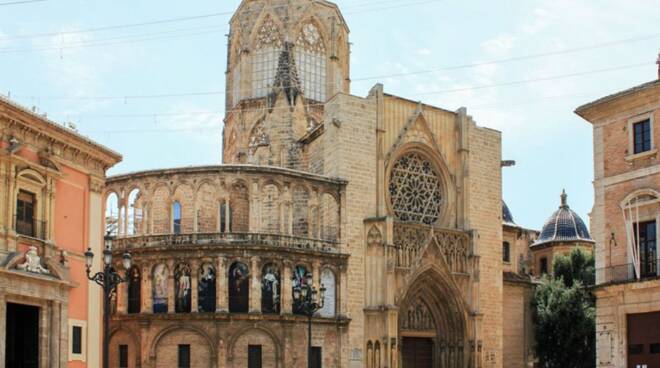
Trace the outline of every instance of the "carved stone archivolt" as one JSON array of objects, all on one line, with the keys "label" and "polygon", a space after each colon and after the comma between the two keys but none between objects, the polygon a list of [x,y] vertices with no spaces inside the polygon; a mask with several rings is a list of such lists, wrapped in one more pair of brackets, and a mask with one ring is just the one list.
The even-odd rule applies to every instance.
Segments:
[{"label": "carved stone archivolt", "polygon": [[401,313],[400,322],[400,328],[404,330],[415,331],[434,331],[436,327],[434,319],[425,302],[419,298],[413,302]]}]

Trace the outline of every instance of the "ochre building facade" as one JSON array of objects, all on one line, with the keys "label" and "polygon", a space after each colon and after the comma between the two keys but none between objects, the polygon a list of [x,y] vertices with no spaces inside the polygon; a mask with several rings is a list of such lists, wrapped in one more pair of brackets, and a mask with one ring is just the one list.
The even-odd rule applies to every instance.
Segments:
[{"label": "ochre building facade", "polygon": [[326,1],[245,0],[231,19],[228,49],[226,113],[221,166],[153,170],[108,178],[106,193],[106,230],[117,237],[113,248],[118,255],[130,250],[135,264],[117,293],[112,324],[111,355],[112,367],[304,367],[307,363],[306,319],[292,304],[292,290],[310,275],[313,286],[327,288],[325,306],[313,317],[312,348],[314,366],[358,368],[435,367],[526,367],[534,363],[529,302],[533,288],[531,246],[539,235],[503,218],[501,178],[501,133],[478,125],[465,108],[451,111],[387,94],[379,83],[364,97],[350,95],[349,29],[336,5]]},{"label": "ochre building facade", "polygon": [[[120,155],[95,143],[31,110],[26,109],[4,98],[0,98],[0,241],[0,367],[76,368],[101,366],[101,289],[87,281],[84,253],[88,247],[100,255],[103,242],[103,195],[106,170],[121,160]],[[100,260],[98,256],[93,270],[100,270]]]},{"label": "ochre building facade", "polygon": [[596,249],[596,287],[594,292],[597,299],[597,367],[651,367],[660,366],[660,334],[657,327],[660,323],[660,277],[657,237],[660,220],[660,167],[657,154],[657,145],[660,140],[660,130],[657,125],[660,120],[660,70],[658,79],[603,98],[578,108],[575,112],[593,125],[595,179],[594,184],[595,199],[591,223],[592,233],[598,245]]}]

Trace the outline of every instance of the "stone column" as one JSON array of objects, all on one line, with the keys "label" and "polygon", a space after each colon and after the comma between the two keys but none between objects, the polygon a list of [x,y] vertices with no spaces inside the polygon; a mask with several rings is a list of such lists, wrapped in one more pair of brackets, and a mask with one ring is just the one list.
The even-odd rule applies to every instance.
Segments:
[{"label": "stone column", "polygon": [[249,313],[261,313],[261,276],[260,261],[259,257],[252,257],[250,267],[250,279],[249,308]]},{"label": "stone column", "polygon": [[336,312],[338,316],[347,317],[348,307],[348,286],[347,265],[341,265],[339,269],[339,276],[337,281],[336,279],[336,284],[338,283],[340,285],[336,285],[336,292],[338,293],[337,308]]},{"label": "stone column", "polygon": [[175,313],[175,296],[176,296],[175,292],[174,271],[174,266],[175,268],[174,262],[171,260],[167,262],[169,274],[168,272],[168,313]]},{"label": "stone column", "polygon": [[146,265],[142,267],[141,274],[141,289],[140,293],[141,299],[141,313],[145,313],[149,314],[153,313],[153,303],[152,299],[153,295],[152,290],[152,280],[151,267]]},{"label": "stone column", "polygon": [[319,261],[315,261],[312,265],[312,276],[313,280],[312,284],[318,291],[320,287],[320,263]]},{"label": "stone column", "polygon": [[198,274],[199,270],[198,263],[195,259],[190,262],[191,270],[191,312],[196,314],[199,310],[198,305]]},{"label": "stone column", "polygon": [[281,280],[282,284],[281,291],[281,313],[285,315],[292,314],[292,264],[286,260],[283,265],[282,277]]},{"label": "stone column", "polygon": [[128,306],[127,300],[128,292],[127,293],[128,286],[128,282],[123,282],[118,285],[116,290],[117,306],[117,314],[127,314]]},{"label": "stone column", "polygon": [[224,313],[228,312],[228,290],[227,285],[228,281],[227,266],[227,261],[225,257],[218,257],[216,263],[216,312],[220,313]]}]

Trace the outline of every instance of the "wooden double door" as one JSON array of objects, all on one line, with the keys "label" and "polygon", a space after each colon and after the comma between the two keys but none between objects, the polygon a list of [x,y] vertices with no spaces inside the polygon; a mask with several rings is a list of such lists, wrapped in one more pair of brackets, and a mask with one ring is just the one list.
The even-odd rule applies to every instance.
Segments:
[{"label": "wooden double door", "polygon": [[408,337],[403,337],[402,346],[402,358],[403,368],[433,368],[433,340],[430,338]]},{"label": "wooden double door", "polygon": [[627,316],[628,344],[628,368],[651,368],[660,367],[660,329],[657,327],[660,326],[660,313],[648,313],[644,314],[631,314]]}]

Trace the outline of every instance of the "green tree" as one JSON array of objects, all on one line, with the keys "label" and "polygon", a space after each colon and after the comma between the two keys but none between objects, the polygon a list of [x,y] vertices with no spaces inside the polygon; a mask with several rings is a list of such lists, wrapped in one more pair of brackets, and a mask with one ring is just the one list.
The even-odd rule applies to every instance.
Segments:
[{"label": "green tree", "polygon": [[584,368],[595,367],[596,360],[595,349],[595,308],[594,299],[588,290],[583,287],[583,282],[593,280],[593,257],[583,252],[575,251],[566,257],[559,257],[553,263],[554,277],[544,276],[535,291],[533,302],[536,344],[536,353],[542,368]]},{"label": "green tree", "polygon": [[564,284],[568,287],[572,287],[575,281],[580,281],[584,285],[588,286],[593,285],[595,274],[595,260],[593,254],[584,251],[576,247],[569,255],[559,255],[554,258],[553,263],[553,271],[555,279],[563,279]]}]

